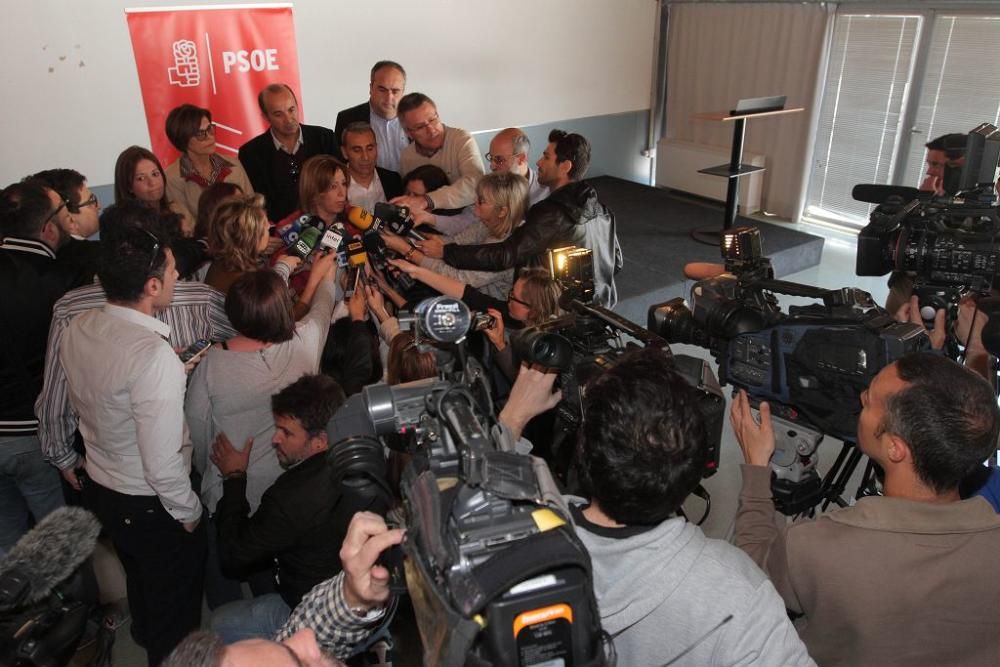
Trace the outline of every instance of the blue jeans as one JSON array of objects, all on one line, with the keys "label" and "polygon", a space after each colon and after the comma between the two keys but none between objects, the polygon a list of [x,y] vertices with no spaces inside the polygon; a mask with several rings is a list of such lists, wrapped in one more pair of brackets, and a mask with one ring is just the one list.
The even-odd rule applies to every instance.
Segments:
[{"label": "blue jeans", "polygon": [[291,610],[279,594],[273,593],[247,600],[241,600],[225,604],[213,612],[210,623],[211,629],[218,634],[226,644],[253,638],[273,639],[274,636],[289,618]]},{"label": "blue jeans", "polygon": [[0,554],[6,553],[32,526],[32,520],[36,523],[49,513],[65,504],[58,471],[43,460],[38,435],[0,437]]}]

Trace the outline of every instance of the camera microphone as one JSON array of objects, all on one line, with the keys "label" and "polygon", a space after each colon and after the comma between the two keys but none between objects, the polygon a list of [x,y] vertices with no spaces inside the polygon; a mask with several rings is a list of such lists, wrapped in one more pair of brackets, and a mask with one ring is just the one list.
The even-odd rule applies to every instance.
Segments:
[{"label": "camera microphone", "polygon": [[46,516],[17,542],[0,563],[0,612],[8,611],[23,605],[30,605],[45,599],[57,585],[70,578],[76,570],[93,552],[100,529],[100,523],[95,515],[79,507],[64,507],[55,510]]}]

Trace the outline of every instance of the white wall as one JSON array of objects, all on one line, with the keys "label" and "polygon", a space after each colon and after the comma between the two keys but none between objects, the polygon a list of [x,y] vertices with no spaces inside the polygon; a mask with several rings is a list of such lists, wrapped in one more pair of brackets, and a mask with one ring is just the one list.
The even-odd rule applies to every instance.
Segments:
[{"label": "white wall", "polygon": [[[332,127],[337,111],[367,99],[368,69],[379,58],[400,61],[408,70],[408,91],[422,91],[435,99],[446,123],[473,131],[648,109],[654,37],[656,0],[302,0],[293,4],[306,121]],[[5,1],[0,36],[0,59],[5,121],[0,126],[0,186],[40,169],[66,166],[82,171],[93,184],[112,183],[114,159],[124,146],[150,143],[123,8],[170,5],[162,0],[37,0]]]}]

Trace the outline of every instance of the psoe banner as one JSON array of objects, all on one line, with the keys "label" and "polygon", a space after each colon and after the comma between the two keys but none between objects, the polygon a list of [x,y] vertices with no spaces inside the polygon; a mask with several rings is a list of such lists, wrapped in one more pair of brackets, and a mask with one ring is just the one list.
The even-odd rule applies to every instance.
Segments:
[{"label": "psoe banner", "polygon": [[180,156],[165,135],[165,120],[171,109],[186,102],[209,109],[216,124],[217,150],[224,156],[235,157],[240,145],[264,131],[266,124],[257,106],[257,96],[261,88],[273,82],[287,83],[297,94],[302,119],[302,102],[291,4],[235,5],[125,9],[137,67],[152,149],[166,167]]}]

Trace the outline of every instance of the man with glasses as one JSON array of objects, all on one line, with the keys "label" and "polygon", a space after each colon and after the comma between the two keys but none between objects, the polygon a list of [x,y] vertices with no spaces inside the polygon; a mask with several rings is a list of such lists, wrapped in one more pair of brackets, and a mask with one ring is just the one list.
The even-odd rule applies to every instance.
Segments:
[{"label": "man with glasses", "polygon": [[78,171],[66,168],[44,170],[29,177],[41,182],[56,192],[67,204],[66,226],[63,230],[71,237],[57,252],[58,260],[85,274],[91,279],[96,271],[98,247],[96,241],[87,241],[99,232],[99,216],[101,209],[97,196],[89,189],[86,178]]},{"label": "man with glasses", "polygon": [[541,184],[538,180],[537,172],[529,167],[530,142],[526,134],[518,128],[506,128],[493,137],[490,143],[489,151],[485,156],[492,172],[499,173],[510,172],[524,176],[529,181],[529,201],[532,206],[548,196],[549,188]]},{"label": "man with glasses", "polygon": [[298,208],[298,180],[302,163],[311,156],[323,154],[339,155],[338,144],[334,132],[326,127],[302,124],[299,120],[299,110],[296,95],[286,83],[274,83],[261,90],[258,96],[258,105],[269,126],[268,130],[242,145],[239,150],[239,159],[256,192],[264,195],[269,219],[275,221],[283,219]]},{"label": "man with glasses", "polygon": [[472,136],[466,130],[446,126],[441,122],[436,105],[429,97],[421,93],[410,93],[401,99],[398,107],[400,120],[412,143],[403,150],[400,159],[400,172],[404,176],[417,167],[427,164],[438,166],[445,171],[451,184],[437,189],[421,197],[404,196],[393,199],[391,203],[407,206],[414,210],[459,209],[474,203],[476,199],[476,185],[485,172],[479,150]]},{"label": "man with glasses", "polygon": [[84,498],[109,534],[124,567],[133,635],[146,649],[150,666],[158,664],[188,632],[199,628],[207,537],[201,521],[202,506],[190,482],[191,448],[183,413],[186,378],[184,365],[168,341],[170,327],[152,315],[170,305],[177,276],[175,261],[157,211],[137,203],[116,205],[117,224],[104,227],[98,273],[108,304],[76,317],[65,332],[58,355],[65,372],[70,398],[86,448]]},{"label": "man with glasses", "polygon": [[[406,73],[401,64],[386,60],[375,63],[370,72],[370,93],[369,100],[338,113],[335,126],[336,139],[341,142],[346,126],[356,122],[365,122],[370,124],[375,134],[379,150],[377,166],[381,168],[402,173],[400,166],[401,151],[408,145],[409,140],[398,115],[398,105],[405,92]],[[341,151],[337,150],[332,155],[339,155]]]},{"label": "man with glasses", "polygon": [[8,186],[0,194],[0,312],[0,428],[0,555],[10,549],[33,524],[64,503],[58,473],[45,463],[41,452],[33,404],[42,387],[46,340],[54,304],[64,293],[81,283],[80,277],[56,259],[56,251],[68,237],[64,230],[70,216],[63,198],[40,182],[30,180]]}]

